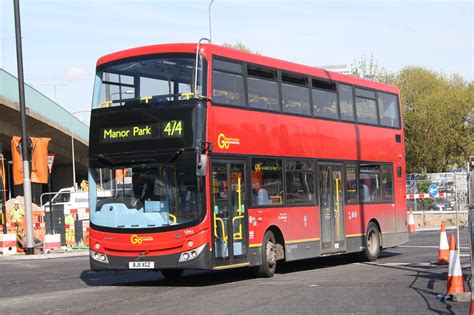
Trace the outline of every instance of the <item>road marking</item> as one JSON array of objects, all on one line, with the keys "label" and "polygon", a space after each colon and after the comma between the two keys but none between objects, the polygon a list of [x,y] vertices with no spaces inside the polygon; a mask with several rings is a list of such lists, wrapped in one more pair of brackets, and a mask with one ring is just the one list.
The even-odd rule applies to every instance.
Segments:
[{"label": "road marking", "polygon": [[[399,247],[404,248],[434,248],[438,249],[440,247],[438,246],[432,246],[416,245],[403,245]],[[463,250],[467,250],[470,248],[468,247],[460,247],[462,251]]]},{"label": "road marking", "polygon": [[[390,262],[384,263],[372,262],[368,262],[363,264],[368,264],[380,266],[400,266],[419,267],[424,267],[431,266],[433,267],[440,266],[435,263],[427,262],[421,263],[417,263],[397,262]],[[461,266],[463,269],[468,268],[470,268],[470,264],[463,264],[465,265],[461,265]],[[360,264],[362,263],[357,263]]]},{"label": "road marking", "polygon": [[393,262],[381,263],[380,263],[373,262],[368,264],[371,264],[383,266],[421,266],[432,266],[432,264],[428,262],[426,263],[416,263],[398,262]]}]

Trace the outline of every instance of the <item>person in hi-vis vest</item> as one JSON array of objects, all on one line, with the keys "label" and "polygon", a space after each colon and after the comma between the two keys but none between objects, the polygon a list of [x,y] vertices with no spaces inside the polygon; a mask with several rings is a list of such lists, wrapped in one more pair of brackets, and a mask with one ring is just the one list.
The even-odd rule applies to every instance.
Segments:
[{"label": "person in hi-vis vest", "polygon": [[10,220],[11,226],[13,230],[17,235],[21,237],[23,233],[23,224],[24,216],[25,214],[23,209],[20,205],[19,200],[15,199],[14,203],[14,207],[10,210]]}]

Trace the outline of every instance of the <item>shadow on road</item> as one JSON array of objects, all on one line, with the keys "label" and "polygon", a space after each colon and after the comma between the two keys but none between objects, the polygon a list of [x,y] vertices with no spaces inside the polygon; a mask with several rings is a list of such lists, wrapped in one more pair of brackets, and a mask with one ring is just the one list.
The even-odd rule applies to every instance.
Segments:
[{"label": "shadow on road", "polygon": [[[94,272],[89,270],[81,272],[81,280],[89,286],[152,286],[175,287],[203,287],[248,280],[255,278],[251,269],[247,268],[234,269],[218,271],[207,271],[193,270],[185,271],[181,279],[170,282],[165,279],[160,272],[140,270],[134,271],[125,271],[115,272],[111,271],[101,272]],[[350,264],[363,261],[360,254],[346,254],[321,258],[317,258],[279,264],[276,274],[284,274],[318,269]],[[382,251],[379,260],[390,257],[400,255],[397,253]]]},{"label": "shadow on road", "polygon": [[[350,264],[360,262],[364,262],[364,259],[361,253],[356,253],[352,254],[348,254],[316,258],[299,261],[289,262],[282,264],[278,267],[277,273],[283,274],[300,271],[313,270],[317,269],[337,266]],[[382,259],[387,258],[400,255],[401,254],[387,251],[382,251],[379,256],[379,260],[384,260]]]},{"label": "shadow on road", "polygon": [[[437,314],[456,314],[449,302],[445,301],[441,302],[437,300],[438,294],[443,294],[446,292],[437,292],[434,287],[435,282],[446,282],[448,277],[447,267],[446,265],[426,264],[419,264],[385,265],[382,263],[377,262],[375,263],[365,263],[378,268],[385,268],[402,270],[411,272],[413,273],[409,275],[413,277],[413,280],[408,287],[421,297],[424,301],[428,310]],[[470,289],[470,281],[467,281],[466,289]],[[444,309],[439,309],[439,303],[441,303]],[[468,274],[467,280],[469,280],[472,274]]]}]

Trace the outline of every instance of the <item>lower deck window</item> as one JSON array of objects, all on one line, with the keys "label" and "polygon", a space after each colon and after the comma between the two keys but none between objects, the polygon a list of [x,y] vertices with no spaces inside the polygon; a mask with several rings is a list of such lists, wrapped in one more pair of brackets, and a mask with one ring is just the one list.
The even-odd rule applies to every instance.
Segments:
[{"label": "lower deck window", "polygon": [[381,193],[380,170],[380,165],[361,164],[359,170],[359,180],[360,202],[381,202]]},{"label": "lower deck window", "polygon": [[314,195],[313,172],[312,167],[312,163],[308,161],[287,161],[286,166],[287,204],[314,204],[315,199]]},{"label": "lower deck window", "polygon": [[283,205],[283,191],[282,168],[282,161],[275,159],[252,159],[251,177],[252,183],[252,206],[277,205]]}]

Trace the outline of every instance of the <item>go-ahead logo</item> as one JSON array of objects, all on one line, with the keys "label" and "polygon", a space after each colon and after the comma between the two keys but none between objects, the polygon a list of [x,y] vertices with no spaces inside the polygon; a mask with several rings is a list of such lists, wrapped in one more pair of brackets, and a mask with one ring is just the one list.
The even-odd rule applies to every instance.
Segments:
[{"label": "go-ahead logo", "polygon": [[153,237],[149,236],[145,236],[141,237],[135,234],[132,234],[130,238],[130,243],[134,245],[141,244],[144,242],[142,241],[152,241],[153,239]]},{"label": "go-ahead logo", "polygon": [[235,145],[239,145],[240,144],[240,140],[237,138],[231,138],[227,137],[222,133],[221,132],[218,136],[217,140],[218,146],[221,149],[229,149],[229,148],[231,144]]}]

